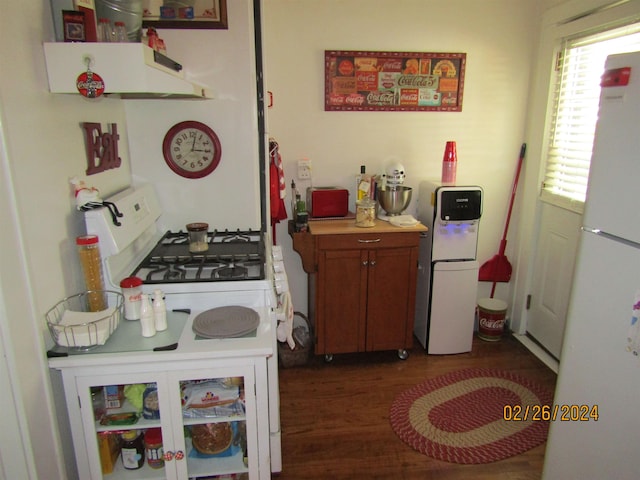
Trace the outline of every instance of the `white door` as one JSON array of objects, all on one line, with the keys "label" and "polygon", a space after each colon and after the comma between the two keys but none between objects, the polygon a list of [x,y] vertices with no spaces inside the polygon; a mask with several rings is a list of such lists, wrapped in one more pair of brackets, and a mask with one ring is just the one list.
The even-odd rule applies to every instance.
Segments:
[{"label": "white door", "polygon": [[582,216],[578,214],[562,208],[541,202],[541,218],[536,251],[529,313],[527,317],[527,333],[537,341],[558,360],[560,355],[573,276],[576,252]]}]

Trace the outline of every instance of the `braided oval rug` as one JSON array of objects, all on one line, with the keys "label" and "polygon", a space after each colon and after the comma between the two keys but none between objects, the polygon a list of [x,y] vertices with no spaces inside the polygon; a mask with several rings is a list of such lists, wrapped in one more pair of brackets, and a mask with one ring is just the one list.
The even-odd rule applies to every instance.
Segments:
[{"label": "braided oval rug", "polygon": [[[540,405],[552,405],[553,395],[544,388],[511,372],[493,369],[466,369],[430,379],[400,394],[393,402],[390,409],[390,423],[397,436],[417,451],[433,458],[453,463],[468,464],[490,463],[522,453],[545,442],[550,422],[533,418],[535,413],[540,414]],[[530,406],[526,421],[524,417],[526,406]]]}]

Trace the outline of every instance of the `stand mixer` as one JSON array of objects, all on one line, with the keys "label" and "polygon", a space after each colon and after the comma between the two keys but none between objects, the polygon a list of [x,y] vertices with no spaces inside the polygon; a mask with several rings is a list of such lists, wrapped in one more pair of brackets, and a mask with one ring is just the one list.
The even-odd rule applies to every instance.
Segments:
[{"label": "stand mixer", "polygon": [[384,173],[379,179],[377,190],[377,198],[380,208],[378,214],[378,218],[398,226],[409,226],[414,225],[419,222],[410,215],[403,215],[402,213],[408,206],[411,200],[412,194],[412,189],[403,185],[405,180],[405,170],[402,164],[395,162],[388,166]]}]

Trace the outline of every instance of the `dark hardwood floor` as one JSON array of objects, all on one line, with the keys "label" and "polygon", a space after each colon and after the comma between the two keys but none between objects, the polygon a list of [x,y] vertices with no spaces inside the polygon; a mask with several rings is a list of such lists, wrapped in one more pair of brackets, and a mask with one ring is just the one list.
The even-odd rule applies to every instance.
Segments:
[{"label": "dark hardwood floor", "polygon": [[444,480],[467,479],[492,480],[538,480],[541,476],[546,443],[520,455],[494,463],[479,465],[461,465],[434,460],[415,451],[396,436],[389,423],[389,408],[396,395],[426,379],[464,368],[498,368],[515,372],[554,390],[557,375],[511,336],[505,336],[500,342],[485,342],[476,338],[471,353],[442,356],[427,356],[417,341],[407,361],[400,360],[395,352],[335,355],[332,363],[324,363],[324,356],[313,356],[307,365],[280,369],[281,424],[282,428],[283,472],[272,477],[281,480],[389,479],[393,480],[432,479]]}]

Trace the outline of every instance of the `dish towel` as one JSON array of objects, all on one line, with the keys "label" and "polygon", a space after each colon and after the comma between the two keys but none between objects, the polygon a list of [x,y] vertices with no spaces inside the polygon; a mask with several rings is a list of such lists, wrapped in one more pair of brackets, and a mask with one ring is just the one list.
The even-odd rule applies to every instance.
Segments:
[{"label": "dish towel", "polygon": [[292,335],[293,333],[293,324],[294,312],[290,292],[286,291],[279,295],[278,308],[280,312],[278,316],[277,339],[281,342],[286,342],[292,350],[295,348],[295,342]]},{"label": "dish towel", "polygon": [[287,218],[286,208],[284,203],[284,199],[286,195],[286,186],[282,158],[279,152],[279,148],[278,144],[274,139],[270,139],[269,149],[270,165],[269,176],[270,174],[270,213],[272,229],[272,237],[275,244],[276,240],[276,233],[275,224]]}]

